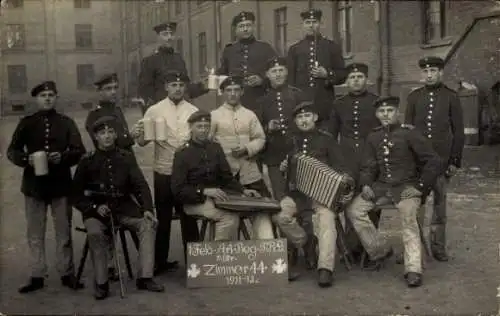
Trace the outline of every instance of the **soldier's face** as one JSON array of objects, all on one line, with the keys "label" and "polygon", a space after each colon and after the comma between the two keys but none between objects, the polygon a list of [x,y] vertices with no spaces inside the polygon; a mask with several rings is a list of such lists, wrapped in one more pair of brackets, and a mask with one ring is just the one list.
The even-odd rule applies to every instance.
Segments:
[{"label": "soldier's face", "polygon": [[312,35],[316,34],[319,30],[320,26],[320,21],[316,19],[307,19],[303,20],[303,28],[306,35]]},{"label": "soldier's face", "polygon": [[165,46],[169,46],[169,47],[173,45],[173,41],[175,40],[175,34],[172,30],[168,29],[158,33],[158,40],[161,45]]},{"label": "soldier's face", "polygon": [[269,69],[266,74],[269,79],[270,80],[272,85],[276,86],[280,86],[284,84],[285,83],[287,78],[288,72],[287,68],[285,66],[279,65],[280,66],[275,66]]},{"label": "soldier's face", "polygon": [[119,86],[117,82],[112,82],[102,86],[99,91],[100,91],[101,99],[109,101],[116,101]]},{"label": "soldier's face", "polygon": [[254,33],[254,22],[250,21],[243,21],[238,23],[235,27],[235,34],[239,39],[243,39],[251,37]]},{"label": "soldier's face", "polygon": [[38,108],[42,110],[46,110],[54,108],[56,99],[57,99],[56,93],[53,91],[41,91],[36,97],[36,102],[38,106]]},{"label": "soldier's face", "polygon": [[429,67],[422,69],[422,78],[424,81],[426,85],[434,85],[440,82],[443,74],[443,71],[437,67]]},{"label": "soldier's face", "polygon": [[170,99],[175,101],[183,99],[186,89],[186,84],[183,82],[170,82],[165,85],[166,90]]},{"label": "soldier's face", "polygon": [[396,123],[398,118],[398,113],[399,111],[397,107],[387,105],[389,106],[380,106],[376,111],[376,116],[379,120],[380,121],[382,126],[387,126]]},{"label": "soldier's face", "polygon": [[101,149],[106,149],[110,148],[114,146],[117,135],[113,127],[106,126],[105,127],[101,129],[95,133],[95,137],[97,144],[97,146]]},{"label": "soldier's face", "polygon": [[205,122],[201,121],[199,122],[195,122],[191,124],[191,131],[193,140],[201,142],[207,141],[209,133],[211,125],[211,123],[209,122]]},{"label": "soldier's face", "polygon": [[349,91],[354,92],[359,92],[365,89],[366,85],[367,78],[365,74],[361,72],[350,72],[348,76],[346,82]]},{"label": "soldier's face", "polygon": [[318,118],[318,115],[312,112],[306,112],[302,113],[298,113],[295,117],[295,122],[300,131],[309,131],[315,128],[315,125]]},{"label": "soldier's face", "polygon": [[231,105],[236,105],[240,104],[241,97],[243,94],[243,88],[239,85],[229,85],[224,88],[223,92],[225,97],[226,103],[230,104]]}]

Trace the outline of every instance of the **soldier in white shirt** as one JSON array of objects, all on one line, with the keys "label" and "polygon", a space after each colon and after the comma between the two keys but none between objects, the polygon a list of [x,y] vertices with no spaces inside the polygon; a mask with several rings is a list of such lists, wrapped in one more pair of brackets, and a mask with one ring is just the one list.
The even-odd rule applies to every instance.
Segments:
[{"label": "soldier in white shirt", "polygon": [[165,75],[165,88],[169,96],[148,108],[143,119],[136,124],[133,133],[137,143],[141,146],[147,145],[150,141],[144,139],[144,119],[161,120],[163,119],[166,125],[166,140],[155,140],[154,145],[154,195],[158,224],[155,249],[155,270],[156,274],[177,268],[177,261],[167,262],[169,252],[171,224],[174,207],[180,218],[182,235],[185,252],[187,242],[194,242],[199,240],[199,233],[196,220],[186,215],[183,210],[181,201],[176,201],[171,189],[171,178],[173,161],[176,150],[185,144],[190,139],[190,131],[187,119],[199,109],[183,99],[189,79],[186,75],[180,72],[170,72]]},{"label": "soldier in white shirt", "polygon": [[[220,86],[224,94],[225,102],[218,108],[210,113],[212,118],[210,135],[212,139],[221,144],[233,174],[245,188],[255,190],[263,196],[269,197],[270,195],[261,173],[257,164],[257,154],[264,149],[265,141],[265,134],[260,122],[256,114],[242,105],[240,101],[243,94],[243,77],[232,76],[225,79]],[[268,214],[258,214],[252,218],[254,237],[257,239],[274,239],[271,219]]]}]

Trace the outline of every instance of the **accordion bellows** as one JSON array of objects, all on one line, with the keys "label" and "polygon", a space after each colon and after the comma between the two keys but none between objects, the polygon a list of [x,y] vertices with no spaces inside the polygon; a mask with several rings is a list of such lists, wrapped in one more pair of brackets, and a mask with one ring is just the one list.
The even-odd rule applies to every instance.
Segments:
[{"label": "accordion bellows", "polygon": [[353,189],[349,181],[347,176],[334,170],[326,164],[312,157],[301,154],[293,156],[295,170],[294,185],[295,189],[317,202],[331,209],[336,209],[341,198],[349,193]]}]

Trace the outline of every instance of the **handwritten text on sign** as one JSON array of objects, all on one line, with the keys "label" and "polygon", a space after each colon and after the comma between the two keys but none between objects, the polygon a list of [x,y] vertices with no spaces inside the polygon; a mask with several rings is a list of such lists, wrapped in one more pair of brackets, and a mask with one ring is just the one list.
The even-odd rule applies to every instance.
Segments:
[{"label": "handwritten text on sign", "polygon": [[188,243],[187,264],[187,287],[216,287],[269,284],[280,284],[288,281],[287,243],[285,239],[274,239],[272,240],[257,240],[216,242]]}]

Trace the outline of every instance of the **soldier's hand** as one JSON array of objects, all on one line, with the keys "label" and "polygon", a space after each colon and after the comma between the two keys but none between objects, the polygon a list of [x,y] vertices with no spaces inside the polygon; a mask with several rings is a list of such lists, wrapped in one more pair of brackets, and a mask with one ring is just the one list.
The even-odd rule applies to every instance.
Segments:
[{"label": "soldier's hand", "polygon": [[454,165],[449,165],[446,171],[446,175],[447,177],[451,177],[455,175],[457,171],[458,168]]},{"label": "soldier's hand", "polygon": [[316,78],[326,78],[328,74],[327,70],[322,66],[314,66],[311,71],[311,75]]},{"label": "soldier's hand", "polygon": [[108,206],[103,204],[104,205],[99,205],[97,209],[97,213],[102,217],[107,217],[111,211]]},{"label": "soldier's hand", "polygon": [[153,222],[153,227],[156,227],[158,222],[158,220],[153,212],[149,211],[145,211],[143,215],[145,219],[150,221]]},{"label": "soldier's hand", "polygon": [[370,201],[374,199],[375,198],[375,194],[371,187],[367,185],[364,185],[362,189],[361,195],[363,198],[364,199]]},{"label": "soldier's hand", "polygon": [[258,198],[261,197],[261,196],[258,191],[250,189],[245,189],[243,192],[244,196],[250,197],[254,197]]},{"label": "soldier's hand", "polygon": [[223,201],[227,201],[228,199],[228,197],[226,193],[222,190],[218,188],[207,188],[203,190],[203,194],[208,197],[219,200]]},{"label": "soldier's hand", "polygon": [[279,120],[275,119],[273,119],[269,121],[268,125],[268,129],[269,131],[273,131],[280,130],[281,128]]},{"label": "soldier's hand", "polygon": [[247,85],[252,87],[257,86],[262,84],[263,80],[260,76],[256,75],[251,75],[247,77],[246,80]]},{"label": "soldier's hand", "polygon": [[34,161],[33,154],[30,154],[28,157],[28,164],[33,167],[34,165]]},{"label": "soldier's hand", "polygon": [[61,161],[62,156],[60,152],[52,152],[48,153],[48,162],[55,164],[59,164]]},{"label": "soldier's hand", "polygon": [[136,138],[141,137],[144,135],[144,124],[143,120],[139,120],[133,127],[131,133],[132,137]]},{"label": "soldier's hand", "polygon": [[288,166],[288,159],[284,159],[280,164],[279,169],[281,172],[285,172],[287,170]]},{"label": "soldier's hand", "polygon": [[236,158],[241,158],[245,156],[248,152],[246,148],[241,146],[232,149],[232,156]]}]

